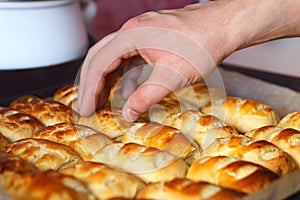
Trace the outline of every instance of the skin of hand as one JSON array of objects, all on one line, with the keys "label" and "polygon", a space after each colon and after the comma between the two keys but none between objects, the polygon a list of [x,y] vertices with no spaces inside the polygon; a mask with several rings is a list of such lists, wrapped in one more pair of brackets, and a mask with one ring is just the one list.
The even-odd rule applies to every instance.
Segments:
[{"label": "skin of hand", "polygon": [[[206,76],[228,56],[235,51],[250,46],[279,38],[300,36],[300,0],[220,0],[211,2],[192,4],[181,9],[171,10],[164,10],[156,12],[148,12],[130,19],[124,24],[120,30],[107,36],[92,47],[89,51],[83,65],[80,78],[79,93],[79,113],[84,116],[91,115],[97,106],[103,105],[107,97],[108,91],[113,83],[113,75],[123,63],[129,60],[134,61],[137,57],[152,66],[153,70],[148,80],[136,89],[129,97],[123,108],[123,116],[125,120],[134,121],[143,113],[149,110],[151,106],[158,102],[171,91],[200,80]],[[129,79],[134,80],[130,75]]]}]

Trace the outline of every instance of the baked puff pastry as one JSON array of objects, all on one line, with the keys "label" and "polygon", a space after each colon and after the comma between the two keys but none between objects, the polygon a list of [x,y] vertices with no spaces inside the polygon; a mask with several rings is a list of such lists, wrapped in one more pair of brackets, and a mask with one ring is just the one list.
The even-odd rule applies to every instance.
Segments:
[{"label": "baked puff pastry", "polygon": [[226,188],[213,184],[206,182],[196,182],[188,179],[182,178],[177,178],[170,181],[162,182],[151,183],[137,195],[138,198],[158,200],[164,199],[165,200],[224,200],[238,200],[243,198],[246,194],[230,189]]},{"label": "baked puff pastry", "polygon": [[178,158],[167,152],[152,147],[148,147],[134,143],[129,143],[125,144],[121,143],[117,143],[108,145],[98,151],[95,155],[96,161],[124,170],[137,176],[147,183],[151,182],[171,180],[177,177],[185,177],[188,166],[182,159]]},{"label": "baked puff pastry", "polygon": [[82,162],[69,167],[62,170],[60,172],[65,174],[72,175],[86,184],[89,188],[95,195],[99,199],[106,199],[116,197],[130,198],[134,198],[139,191],[145,187],[145,183],[140,179],[132,174],[109,167],[104,164],[95,162]]},{"label": "baked puff pastry", "polygon": [[55,101],[50,101],[33,96],[29,95],[30,96],[23,96],[18,98],[11,102],[11,103],[9,107],[18,111],[27,113],[35,117],[40,120],[43,124],[47,126],[57,124],[57,123],[68,122],[73,123],[77,121],[78,115],[77,113],[73,112],[73,110],[65,105]]},{"label": "baked puff pastry", "polygon": [[170,93],[159,102],[151,107],[148,113],[143,116],[143,120],[150,121],[161,123],[170,115],[184,112],[188,110],[199,110],[208,103],[217,100],[226,98],[226,93],[220,90],[213,88],[208,88],[203,82],[199,82],[182,88]]},{"label": "baked puff pastry", "polygon": [[284,129],[280,127],[276,126],[265,126],[246,133],[246,135],[256,140],[266,140],[274,144],[286,152],[294,158],[294,159],[298,164],[300,167],[300,131],[294,129],[288,128]]},{"label": "baked puff pastry", "polygon": [[68,84],[57,89],[52,96],[53,100],[61,103],[71,108],[75,111],[78,112],[77,106],[78,104],[78,90],[79,86],[76,84]]},{"label": "baked puff pastry", "polygon": [[278,175],[266,168],[260,165],[254,163],[241,160],[235,157],[219,156],[214,157],[204,157],[200,159],[193,163],[189,169],[187,174],[187,178],[196,181],[206,181],[224,187],[229,188],[245,193],[249,194],[254,192],[266,186],[278,178]]},{"label": "baked puff pastry", "polygon": [[160,123],[162,123],[169,115],[183,112],[187,110],[197,110],[196,106],[190,104],[184,100],[180,99],[178,99],[172,92],[165,97],[158,103],[152,106],[146,115],[145,120]]},{"label": "baked puff pastry", "polygon": [[205,83],[201,82],[197,82],[190,85],[177,90],[174,93],[175,96],[180,99],[192,105],[198,110],[202,109],[202,107],[203,107],[210,102],[221,99],[223,99],[226,97],[226,93],[223,91],[216,88],[212,88],[207,86]]},{"label": "baked puff pastry", "polygon": [[107,102],[105,106],[105,107],[110,108],[117,108],[121,109],[125,103],[126,101],[127,100],[123,98],[122,93],[122,84],[121,77],[117,77],[116,85],[115,83],[111,88],[109,93]]},{"label": "baked puff pastry", "polygon": [[284,175],[298,169],[298,164],[289,154],[270,142],[263,140],[254,140],[246,136],[240,135],[238,136],[233,136],[230,138],[219,138],[213,143],[204,151],[201,153],[201,157],[208,156],[221,156],[236,157],[240,159],[258,164],[263,166],[267,168],[275,173],[280,176]]},{"label": "baked puff pastry", "polygon": [[6,145],[10,143],[10,142],[5,136],[4,137],[0,131],[0,151],[4,149],[6,146]]},{"label": "baked puff pastry", "polygon": [[174,127],[178,129],[183,133],[196,142],[203,150],[207,148],[211,143],[215,141],[216,138],[224,138],[230,137],[233,135],[238,135],[238,133],[235,129],[230,126],[226,124],[216,117],[211,115],[207,115],[195,110],[189,110],[182,113],[175,114],[169,115],[163,123],[165,125]]},{"label": "baked puff pastry", "polygon": [[30,138],[26,138],[14,142],[7,145],[3,152],[13,155],[18,156],[27,161],[35,165],[38,169],[43,170],[51,169],[54,170],[60,169],[82,161],[82,158],[71,148],[65,145],[48,140],[44,139]]},{"label": "baked puff pastry", "polygon": [[248,99],[244,99],[237,97],[228,97],[224,100],[216,101],[213,103],[209,103],[203,107],[202,112],[210,115],[214,115],[229,125],[237,129],[240,133],[245,133],[257,128],[264,126],[271,125],[277,125],[279,121],[279,116],[276,110],[265,104],[252,100]]},{"label": "baked puff pastry", "polygon": [[4,136],[12,142],[23,138],[27,138],[30,137],[36,132],[45,126],[42,122],[33,116],[29,114],[5,107],[0,107],[0,131],[3,135]]},{"label": "baked puff pastry", "polygon": [[134,123],[128,122],[123,119],[122,114],[120,109],[102,108],[104,109],[97,109],[96,111],[92,116],[88,117],[80,117],[78,121],[78,124],[82,124],[90,127],[97,131],[101,132],[107,135],[114,140],[119,141],[124,134],[130,127],[134,125]]},{"label": "baked puff pastry", "polygon": [[18,156],[12,155],[9,154],[2,151],[0,151],[0,174],[4,172],[4,171],[8,171],[25,172],[32,172],[37,171],[37,168],[32,164],[24,160]]},{"label": "baked puff pastry", "polygon": [[95,160],[93,156],[99,149],[109,144],[111,144],[114,142],[108,136],[100,132],[98,132],[89,127],[82,125],[70,123],[60,123],[52,126],[46,127],[35,133],[32,137],[35,138],[45,139],[64,144],[69,147],[76,151],[85,161],[93,161]]},{"label": "baked puff pastry", "polygon": [[194,143],[177,129],[169,126],[165,126],[161,124],[154,122],[150,122],[148,123],[137,123],[133,126],[126,132],[122,138],[122,143],[135,143],[150,147],[154,147],[155,148],[166,151],[177,157],[184,159],[189,164],[198,158],[200,150],[197,144]]},{"label": "baked puff pastry", "polygon": [[52,170],[45,170],[47,171],[26,172],[6,171],[0,174],[0,188],[2,188],[6,191],[8,199],[29,200],[27,199],[34,200],[95,200],[97,199],[90,191],[86,185],[82,182],[71,176],[62,174]]},{"label": "baked puff pastry", "polygon": [[290,113],[283,117],[280,121],[278,125],[279,126],[283,128],[292,128],[300,131],[300,112],[294,112]]}]

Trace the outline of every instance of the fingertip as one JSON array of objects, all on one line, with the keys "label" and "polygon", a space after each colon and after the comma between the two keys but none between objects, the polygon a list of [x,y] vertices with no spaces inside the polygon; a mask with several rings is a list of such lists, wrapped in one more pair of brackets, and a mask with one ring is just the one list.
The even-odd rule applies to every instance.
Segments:
[{"label": "fingertip", "polygon": [[168,93],[167,89],[159,85],[153,84],[144,84],[141,86],[131,94],[127,101],[124,105],[122,110],[123,118],[127,121],[131,121],[129,122],[136,121],[139,117],[140,115],[148,111],[151,107],[152,106],[157,103]]},{"label": "fingertip", "polygon": [[122,115],[124,119],[125,120],[129,122],[133,122],[137,120],[139,118],[140,114],[134,111],[128,107],[128,103],[126,103],[123,107],[122,111]]},{"label": "fingertip", "polygon": [[91,115],[91,112],[87,109],[83,106],[85,105],[82,105],[78,106],[78,111],[80,116],[87,117]]}]

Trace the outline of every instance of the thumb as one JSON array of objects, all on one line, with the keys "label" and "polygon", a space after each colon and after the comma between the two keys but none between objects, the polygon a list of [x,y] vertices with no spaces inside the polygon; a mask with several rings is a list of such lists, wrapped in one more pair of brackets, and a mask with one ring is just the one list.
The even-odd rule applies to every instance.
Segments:
[{"label": "thumb", "polygon": [[148,111],[152,106],[160,101],[164,97],[171,92],[184,86],[188,84],[188,80],[175,70],[175,69],[163,66],[158,66],[156,65],[153,70],[149,77],[142,85],[138,87],[136,91],[132,93],[123,107],[122,114],[123,112],[123,118],[128,121],[133,121],[137,120],[140,115]]}]

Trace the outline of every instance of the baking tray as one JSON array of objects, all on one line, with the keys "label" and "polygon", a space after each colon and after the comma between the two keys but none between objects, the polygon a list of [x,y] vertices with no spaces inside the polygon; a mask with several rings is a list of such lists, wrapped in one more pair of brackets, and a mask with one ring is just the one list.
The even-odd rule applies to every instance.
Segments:
[{"label": "baking tray", "polygon": [[[275,74],[268,74],[261,72],[254,72],[259,74],[263,77],[269,77],[269,75],[273,77],[273,84],[265,80],[252,77],[247,74],[250,72],[243,73],[237,68],[231,67],[229,71],[227,66],[225,71],[223,67],[217,70],[208,78],[207,83],[208,85],[213,84],[214,77],[221,75],[223,79],[224,87],[229,96],[238,96],[244,98],[250,98],[267,104],[277,110],[281,117],[282,117],[291,112],[296,111],[300,111],[300,92],[294,87],[292,88],[280,85],[274,83],[275,82],[282,78],[279,74],[277,80]],[[281,199],[295,200],[300,199],[300,169],[279,178],[266,187],[244,198],[246,200],[283,200]],[[290,81],[293,83],[300,80],[296,80],[291,77]]]},{"label": "baking tray", "polygon": [[244,200],[280,200],[284,199],[295,200],[300,199],[300,194],[297,193],[300,189],[300,170],[298,170],[283,176],[276,180],[266,187],[252,194],[245,197]]},{"label": "baking tray", "polygon": [[6,106],[14,99],[20,96],[29,94],[36,95],[43,98],[52,95],[55,90],[60,87],[69,83],[73,83],[79,71],[84,58],[83,57],[73,60],[67,62],[54,65],[44,66],[32,68],[19,69],[9,70],[0,70],[0,106]]},{"label": "baking tray", "polygon": [[[59,65],[40,68],[14,71],[0,71],[0,84],[2,92],[0,94],[0,105],[4,106],[17,96],[29,94],[33,94],[42,97],[48,97],[59,87],[69,83],[73,83],[78,75],[83,58]],[[224,87],[227,93],[232,96],[238,96],[244,98],[249,98],[264,102],[270,105],[276,109],[278,105],[274,105],[274,99],[269,99],[267,94],[263,94],[263,90],[257,90],[258,86],[267,90],[273,90],[280,94],[280,98],[286,99],[289,101],[281,101],[285,104],[290,104],[291,99],[293,102],[293,106],[284,106],[285,109],[280,109],[280,115],[282,116],[291,111],[299,111],[300,99],[300,94],[296,87],[287,87],[290,86],[294,86],[295,81],[300,81],[293,78],[285,77],[286,79],[283,84],[277,83],[276,75],[271,74],[272,79],[272,83],[263,78],[259,79],[249,76],[249,72],[245,73],[240,73],[239,68],[235,68],[235,66],[221,66],[211,76],[206,79],[208,86],[213,85],[215,74],[222,76]],[[279,200],[284,199],[293,200],[300,199],[300,170],[297,170],[280,178],[264,188],[244,198],[246,200]],[[13,199],[8,197],[4,191],[0,190],[0,199]],[[263,72],[254,72],[254,74],[258,74],[262,77],[268,77],[268,74]],[[278,75],[278,80],[282,79],[282,75]],[[291,80],[291,84],[286,84]],[[245,87],[248,91],[245,93]],[[287,95],[290,97],[287,99]]]}]

